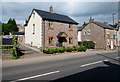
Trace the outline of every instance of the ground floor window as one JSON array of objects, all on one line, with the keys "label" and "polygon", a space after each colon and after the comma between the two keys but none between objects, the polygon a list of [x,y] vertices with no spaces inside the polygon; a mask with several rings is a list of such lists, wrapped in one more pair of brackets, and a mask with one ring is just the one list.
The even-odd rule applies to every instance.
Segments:
[{"label": "ground floor window", "polygon": [[73,38],[71,37],[69,37],[69,44],[73,44]]},{"label": "ground floor window", "polygon": [[48,37],[49,45],[54,45],[53,41],[54,37]]},{"label": "ground floor window", "polygon": [[110,40],[107,40],[107,45],[110,45],[111,44]]}]

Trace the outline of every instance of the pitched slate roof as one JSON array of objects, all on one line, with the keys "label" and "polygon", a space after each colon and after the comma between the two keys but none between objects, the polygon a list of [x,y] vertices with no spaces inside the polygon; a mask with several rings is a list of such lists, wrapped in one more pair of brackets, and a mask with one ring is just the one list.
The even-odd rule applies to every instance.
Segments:
[{"label": "pitched slate roof", "polygon": [[58,14],[54,13],[52,13],[45,11],[36,9],[32,9],[34,10],[45,20],[57,21],[62,22],[75,24],[79,24],[78,23],[69,17],[65,15]]},{"label": "pitched slate roof", "polygon": [[64,34],[68,35],[64,32],[61,32],[56,36],[59,37],[63,34]]},{"label": "pitched slate roof", "polygon": [[96,21],[92,22],[100,26],[101,27],[103,27],[105,29],[110,29],[114,30],[114,26],[113,28],[111,25],[103,23]]},{"label": "pitched slate roof", "polygon": [[13,35],[25,35],[25,32],[12,32]]},{"label": "pitched slate roof", "polygon": [[82,31],[82,29],[86,26],[79,26],[78,29],[78,31]]}]

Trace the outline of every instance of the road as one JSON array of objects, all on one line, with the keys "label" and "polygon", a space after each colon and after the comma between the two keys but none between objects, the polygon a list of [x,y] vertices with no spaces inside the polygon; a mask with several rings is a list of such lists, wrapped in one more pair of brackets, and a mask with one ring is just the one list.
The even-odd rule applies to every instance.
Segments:
[{"label": "road", "polygon": [[51,81],[66,80],[120,80],[120,60],[119,60],[120,58],[118,54],[118,52],[114,52],[107,54],[109,53],[99,54],[99,53],[95,55],[81,57],[58,60],[46,62],[42,62],[40,63],[38,62],[34,64],[21,65],[19,66],[3,67],[3,81],[11,81],[15,82],[19,81],[34,80],[32,81],[41,80]]}]

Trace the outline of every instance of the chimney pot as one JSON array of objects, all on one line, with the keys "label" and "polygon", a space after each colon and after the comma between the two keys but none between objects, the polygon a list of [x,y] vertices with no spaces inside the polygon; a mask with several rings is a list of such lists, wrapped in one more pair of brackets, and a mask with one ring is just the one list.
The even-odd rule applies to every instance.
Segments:
[{"label": "chimney pot", "polygon": [[51,13],[53,13],[53,7],[51,5],[49,11]]},{"label": "chimney pot", "polygon": [[104,22],[104,24],[108,25],[108,22]]},{"label": "chimney pot", "polygon": [[118,24],[120,25],[120,20],[118,20]]},{"label": "chimney pot", "polygon": [[89,22],[93,22],[94,20],[94,18],[93,20],[91,16]]}]

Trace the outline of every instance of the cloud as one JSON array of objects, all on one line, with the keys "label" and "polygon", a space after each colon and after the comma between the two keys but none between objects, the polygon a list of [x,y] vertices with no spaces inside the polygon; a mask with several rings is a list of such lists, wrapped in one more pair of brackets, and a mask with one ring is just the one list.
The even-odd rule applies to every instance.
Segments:
[{"label": "cloud", "polygon": [[63,14],[69,16],[75,20],[81,25],[84,21],[88,21],[90,16],[91,16],[95,17],[93,18],[99,21],[107,21],[111,23],[112,22],[112,18],[111,17],[113,16],[111,16],[113,12],[117,12],[118,10],[118,3],[116,2],[2,2],[2,19],[3,21],[7,21],[10,18],[14,18],[18,21],[17,23],[23,24],[24,22],[29,16],[33,8],[39,9],[42,10],[49,11],[49,7],[52,5],[54,8],[54,12],[56,13]]}]

